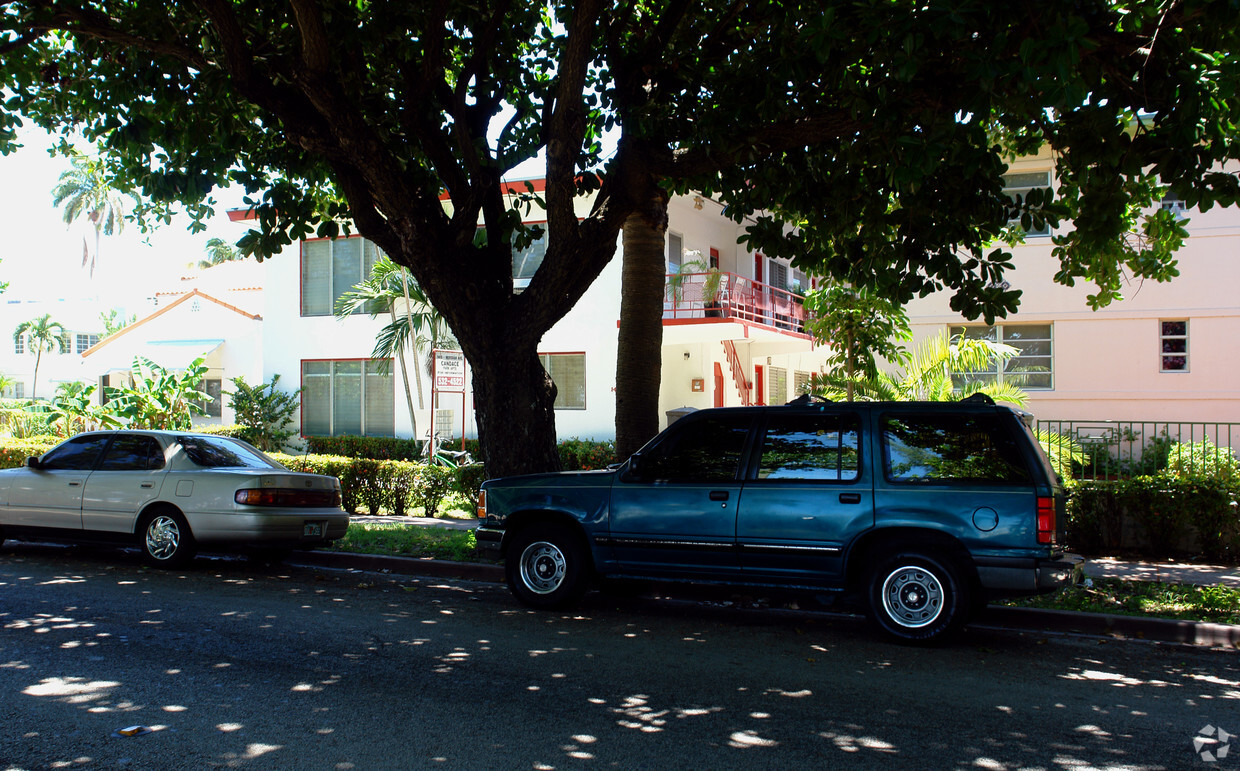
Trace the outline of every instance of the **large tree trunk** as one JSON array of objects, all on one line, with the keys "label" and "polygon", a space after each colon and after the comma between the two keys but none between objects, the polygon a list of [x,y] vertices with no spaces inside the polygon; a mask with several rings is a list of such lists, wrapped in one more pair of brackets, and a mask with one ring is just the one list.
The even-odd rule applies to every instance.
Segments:
[{"label": "large tree trunk", "polygon": [[481,346],[475,341],[465,352],[473,371],[473,395],[483,458],[489,476],[498,476],[551,471],[560,469],[553,408],[556,392],[553,382],[540,363],[536,350],[537,342],[518,346],[489,342]]},{"label": "large tree trunk", "polygon": [[623,228],[623,252],[620,324],[618,342],[616,380],[616,454],[622,461],[637,450],[658,432],[662,353],[662,319],[665,276],[664,253],[668,198],[667,192],[652,184],[645,205],[626,219]]}]

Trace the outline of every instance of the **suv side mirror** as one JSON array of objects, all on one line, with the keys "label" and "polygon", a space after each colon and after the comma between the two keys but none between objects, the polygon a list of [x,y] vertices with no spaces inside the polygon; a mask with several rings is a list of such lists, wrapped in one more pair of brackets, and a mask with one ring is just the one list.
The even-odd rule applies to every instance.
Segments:
[{"label": "suv side mirror", "polygon": [[636,479],[643,478],[645,468],[649,463],[640,452],[635,452],[629,458],[627,462],[627,469],[628,475]]}]

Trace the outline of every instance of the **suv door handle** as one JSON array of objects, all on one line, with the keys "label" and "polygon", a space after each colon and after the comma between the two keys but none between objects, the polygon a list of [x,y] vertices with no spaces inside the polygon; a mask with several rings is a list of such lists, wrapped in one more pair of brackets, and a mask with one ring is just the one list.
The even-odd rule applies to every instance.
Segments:
[{"label": "suv door handle", "polygon": [[729,495],[728,491],[711,491],[708,498],[712,501],[726,501],[729,499]]},{"label": "suv door handle", "polygon": [[862,497],[860,493],[842,493],[838,495],[840,503],[847,504],[857,504],[861,503]]}]

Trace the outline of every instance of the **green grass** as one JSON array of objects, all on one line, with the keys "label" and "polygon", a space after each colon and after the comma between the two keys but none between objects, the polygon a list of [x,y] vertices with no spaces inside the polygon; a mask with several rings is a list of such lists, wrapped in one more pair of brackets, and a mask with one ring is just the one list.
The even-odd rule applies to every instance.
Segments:
[{"label": "green grass", "polygon": [[440,559],[467,562],[484,562],[475,553],[475,539],[473,531],[399,524],[365,523],[354,523],[350,524],[346,537],[337,541],[327,550],[343,552]]},{"label": "green grass", "polygon": [[1202,586],[1118,579],[1092,579],[1092,586],[1078,585],[1053,594],[1001,603],[1010,606],[1164,618],[1233,624],[1240,624],[1240,589],[1223,586]]}]

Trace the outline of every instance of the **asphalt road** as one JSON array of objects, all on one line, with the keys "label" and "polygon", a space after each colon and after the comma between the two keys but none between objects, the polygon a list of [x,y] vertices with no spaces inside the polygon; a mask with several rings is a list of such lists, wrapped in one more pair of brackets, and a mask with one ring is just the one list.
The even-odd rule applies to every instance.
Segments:
[{"label": "asphalt road", "polygon": [[[133,554],[10,545],[0,551],[0,768],[269,769],[865,768],[1180,769],[1240,768],[1240,753],[1207,763],[1195,752],[1193,738],[1209,725],[1214,733],[1201,749],[1218,753],[1218,729],[1240,733],[1240,653],[1148,643],[974,630],[945,648],[921,649],[888,645],[858,621],[807,613],[738,610],[700,601],[667,602],[594,595],[574,614],[526,611],[496,584],[283,567],[265,568],[237,560],[198,560],[189,570],[165,573],[142,568]],[[136,725],[150,731],[129,738],[113,732]]]}]

